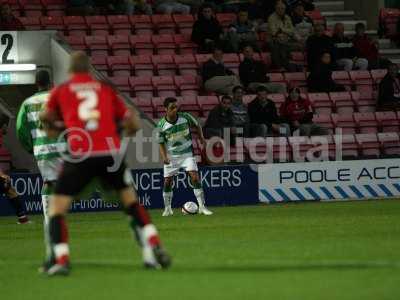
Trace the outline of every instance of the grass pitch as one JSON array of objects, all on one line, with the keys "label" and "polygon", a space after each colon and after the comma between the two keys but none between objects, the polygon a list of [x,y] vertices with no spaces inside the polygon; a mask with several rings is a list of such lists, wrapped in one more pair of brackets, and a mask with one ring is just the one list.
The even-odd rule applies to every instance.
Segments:
[{"label": "grass pitch", "polygon": [[0,299],[113,299],[202,299],[307,299],[364,299],[400,299],[400,201],[386,201],[345,202],[339,203],[308,203],[266,206],[214,208],[215,216],[184,216],[176,209],[174,217],[162,218],[159,210],[151,211],[154,221],[158,226],[165,245],[174,258],[172,269],[165,271],[150,271],[142,269],[138,248],[132,240],[125,217],[120,213],[102,213],[72,214],[67,218],[70,229],[72,274],[65,278],[48,278],[38,275],[36,270],[42,260],[43,251],[41,216],[32,217],[34,224],[23,226],[15,224],[15,217],[0,218]]}]

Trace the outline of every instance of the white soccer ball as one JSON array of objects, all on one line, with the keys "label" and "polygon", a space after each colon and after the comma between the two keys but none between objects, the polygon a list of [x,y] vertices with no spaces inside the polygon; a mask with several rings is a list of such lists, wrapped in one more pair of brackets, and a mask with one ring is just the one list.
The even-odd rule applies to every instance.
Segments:
[{"label": "white soccer ball", "polygon": [[195,202],[189,201],[184,204],[182,208],[182,213],[185,215],[193,215],[198,213],[198,206]]}]

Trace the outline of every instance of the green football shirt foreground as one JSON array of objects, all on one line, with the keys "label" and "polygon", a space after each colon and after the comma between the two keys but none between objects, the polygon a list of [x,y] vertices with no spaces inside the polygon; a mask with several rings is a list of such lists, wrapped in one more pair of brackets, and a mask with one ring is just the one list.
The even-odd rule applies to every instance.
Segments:
[{"label": "green football shirt foreground", "polygon": [[400,201],[396,200],[325,203],[303,203],[263,206],[216,208],[216,215],[212,217],[194,216],[183,216],[177,212],[172,218],[161,218],[158,211],[152,211],[153,218],[159,229],[165,244],[173,255],[174,263],[169,271],[146,271],[141,267],[139,254],[126,228],[123,213],[99,213],[73,214],[69,216],[71,236],[71,251],[74,264],[71,275],[65,278],[48,278],[38,275],[36,271],[42,259],[43,247],[40,216],[33,217],[35,223],[27,226],[15,225],[12,217],[0,218],[0,299],[211,299],[352,299],[400,299]]}]

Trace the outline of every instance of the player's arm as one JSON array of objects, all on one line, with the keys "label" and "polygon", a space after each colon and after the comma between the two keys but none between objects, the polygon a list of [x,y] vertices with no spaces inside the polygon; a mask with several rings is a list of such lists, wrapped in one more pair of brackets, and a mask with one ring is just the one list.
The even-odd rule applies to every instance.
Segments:
[{"label": "player's arm", "polygon": [[200,141],[205,149],[206,143],[201,125],[200,124],[191,114],[187,113],[185,113],[185,116],[189,122],[190,126],[198,133]]},{"label": "player's arm", "polygon": [[137,111],[132,108],[127,108],[125,115],[122,120],[122,126],[126,135],[131,136],[135,135],[138,130],[141,129],[141,124],[139,115]]},{"label": "player's arm", "polygon": [[26,105],[23,103],[18,113],[16,123],[16,134],[18,139],[20,143],[27,152],[32,153],[33,153],[33,143],[29,124],[28,123],[27,118]]},{"label": "player's arm", "polygon": [[170,162],[169,158],[168,158],[166,146],[163,142],[163,144],[160,144],[160,152],[161,158],[164,164],[169,164]]}]

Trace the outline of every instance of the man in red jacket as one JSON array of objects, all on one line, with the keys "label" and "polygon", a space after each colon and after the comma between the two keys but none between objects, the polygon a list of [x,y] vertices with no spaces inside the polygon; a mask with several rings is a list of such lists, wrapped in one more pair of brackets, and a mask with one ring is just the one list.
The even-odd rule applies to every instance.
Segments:
[{"label": "man in red jacket", "polygon": [[8,31],[19,30],[24,30],[24,27],[20,20],[15,17],[12,13],[12,11],[10,5],[6,3],[4,3],[0,5],[0,30]]}]

